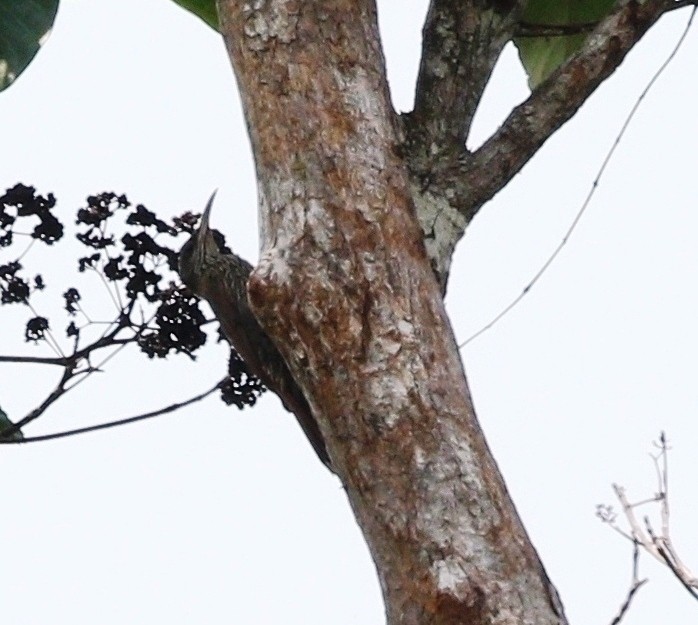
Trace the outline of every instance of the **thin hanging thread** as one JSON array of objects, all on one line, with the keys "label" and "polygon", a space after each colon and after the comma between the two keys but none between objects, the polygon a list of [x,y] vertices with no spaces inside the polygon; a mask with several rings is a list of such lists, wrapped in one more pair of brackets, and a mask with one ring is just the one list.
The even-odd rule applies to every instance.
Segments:
[{"label": "thin hanging thread", "polygon": [[638,97],[604,159],[585,199],[561,241],[549,257],[517,297],[513,300],[484,326],[458,345],[459,350],[464,347],[494,326],[514,308],[515,308],[544,274],[562,250],[575,230],[591,201],[602,177],[614,153],[645,97],[674,58],[685,40],[692,25],[698,6],[697,4],[692,10],[686,26],[676,45],[666,59],[655,73],[645,88]]}]

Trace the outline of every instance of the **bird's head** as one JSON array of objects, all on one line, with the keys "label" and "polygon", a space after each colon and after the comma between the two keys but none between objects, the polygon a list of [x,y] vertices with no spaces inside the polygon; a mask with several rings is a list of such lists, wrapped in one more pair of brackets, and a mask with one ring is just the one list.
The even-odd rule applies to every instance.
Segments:
[{"label": "bird's head", "polygon": [[183,283],[198,295],[202,295],[203,282],[209,270],[217,264],[220,260],[222,253],[212,231],[209,226],[209,217],[216,193],[215,190],[208,202],[203,214],[198,228],[181,249],[179,253],[178,270]]}]

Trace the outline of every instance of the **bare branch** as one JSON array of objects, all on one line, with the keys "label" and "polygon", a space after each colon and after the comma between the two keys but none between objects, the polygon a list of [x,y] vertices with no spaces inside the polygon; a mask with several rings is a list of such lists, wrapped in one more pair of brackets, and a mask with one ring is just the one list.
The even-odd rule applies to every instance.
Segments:
[{"label": "bare branch", "polygon": [[516,107],[498,130],[472,157],[465,160],[461,171],[454,173],[453,184],[462,185],[471,192],[467,206],[460,207],[471,217],[519,171],[557,129],[570,119],[602,82],[615,71],[627,54],[662,14],[675,7],[675,3],[667,0],[648,0],[644,2],[632,0],[620,4],[597,27],[587,39],[580,51],[559,68],[520,105]]},{"label": "bare branch", "polygon": [[0,355],[0,363],[32,364],[53,365],[64,367],[72,363],[78,363],[96,349],[109,346],[123,345],[133,341],[133,338],[123,339],[113,338],[116,333],[113,332],[108,335],[102,337],[93,343],[75,352],[71,356],[55,357],[16,356],[4,355]]},{"label": "bare branch", "polygon": [[25,425],[38,418],[56,401],[66,392],[66,384],[73,378],[76,364],[68,364],[64,369],[63,373],[59,381],[55,387],[44,400],[41,404],[30,412],[23,418],[13,426],[3,431],[3,437],[9,437],[19,430]]},{"label": "bare branch", "polygon": [[625,599],[617,614],[611,622],[610,625],[619,625],[629,609],[633,599],[638,591],[648,580],[644,579],[640,580],[638,575],[639,569],[639,547],[637,542],[634,542],[633,557],[632,578],[630,587]]},{"label": "bare branch", "polygon": [[621,528],[617,525],[617,516],[612,507],[613,506],[601,504],[597,506],[596,516],[604,523],[605,523],[620,535],[634,544],[636,544],[635,539]]},{"label": "bare branch", "polygon": [[68,360],[64,357],[45,357],[23,356],[6,356],[0,355],[0,363],[13,363],[36,364],[40,364],[64,366]]},{"label": "bare branch", "polygon": [[[661,14],[679,7],[668,0],[651,0],[641,4],[634,0],[626,2],[600,24],[578,54],[560,68],[521,105],[514,110],[500,130],[474,154],[467,153],[465,142],[475,108],[482,94],[480,89],[488,78],[500,51],[501,37],[514,35],[515,25],[510,22],[517,10],[517,2],[508,2],[507,6],[514,7],[509,14],[491,11],[497,18],[484,25],[469,15],[470,3],[451,3],[434,0],[427,17],[422,64],[414,111],[404,117],[404,153],[410,175],[412,197],[422,229],[426,250],[444,293],[453,252],[467,225],[483,204],[508,182],[538,150],[552,133],[571,117],[602,81],[612,73],[627,53]],[[507,308],[514,308],[521,295]]]},{"label": "bare branch", "polygon": [[[636,545],[644,550],[658,561],[668,567],[679,581],[694,598],[698,599],[698,579],[681,560],[670,536],[668,492],[668,452],[669,448],[666,436],[662,432],[657,446],[660,450],[659,454],[653,457],[658,476],[659,490],[654,496],[635,503],[630,503],[624,489],[618,485],[613,485],[614,490],[622,506],[624,514],[630,528],[632,538]],[[634,509],[649,503],[659,503],[662,531],[659,535],[655,532],[648,517],[644,517],[642,525],[638,520]],[[614,518],[609,522],[613,526],[615,522]]]},{"label": "bare branch", "polygon": [[647,531],[653,542],[660,557],[679,581],[694,598],[698,599],[698,593],[695,588],[698,588],[698,580],[695,579],[687,568],[681,563],[670,542],[660,536],[656,536],[652,529],[648,519],[645,519]]},{"label": "bare branch", "polygon": [[[197,402],[209,396],[221,386],[225,380],[225,378],[209,389],[195,396],[183,401],[172,404],[160,409],[150,412],[131,417],[90,426],[49,434],[29,437],[25,437],[21,439],[0,438],[0,444],[20,444],[43,441],[53,440],[72,436],[116,427],[160,416],[165,414],[170,413]],[[3,437],[9,435],[3,431]]]}]

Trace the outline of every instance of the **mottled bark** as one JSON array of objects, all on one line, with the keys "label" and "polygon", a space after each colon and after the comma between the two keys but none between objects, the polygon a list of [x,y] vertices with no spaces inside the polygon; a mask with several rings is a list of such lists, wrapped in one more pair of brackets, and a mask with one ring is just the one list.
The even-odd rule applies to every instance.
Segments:
[{"label": "mottled bark", "polygon": [[373,2],[352,0],[311,3],[278,0],[245,4],[230,0],[220,4],[226,40],[240,86],[256,160],[261,209],[262,257],[249,282],[250,299],[257,316],[278,345],[306,393],[324,434],[331,457],[371,550],[383,588],[389,622],[409,625],[559,623],[564,620],[553,590],[520,521],[476,421],[459,356],[414,212],[406,169],[401,156],[388,94]]},{"label": "mottled bark", "polygon": [[414,111],[404,116],[405,146],[412,185],[412,192],[427,251],[444,293],[455,245],[463,235],[468,219],[457,203],[459,199],[437,184],[443,170],[451,171],[456,163],[461,163],[466,155],[465,144],[476,110],[491,74],[503,48],[513,35],[523,2],[498,2],[433,0],[428,11],[423,32],[423,48],[416,89]]},{"label": "mottled bark", "polygon": [[378,569],[390,625],[541,625],[566,623],[562,608],[511,501],[476,420],[458,350],[441,300],[452,252],[473,212],[509,180],[554,130],[571,116],[670,2],[624,2],[596,31],[589,44],[516,110],[498,133],[473,155],[465,151],[464,143],[474,112],[500,50],[513,31],[522,1],[434,2],[429,13],[415,112],[401,120],[391,108],[373,1],[218,0],[222,27],[241,92],[256,162],[259,190],[262,255],[247,285],[252,310],[280,350],[309,401]]},{"label": "mottled bark", "polygon": [[[594,29],[582,49],[533,92],[529,98],[512,112],[500,129],[477,151],[470,153],[464,147],[475,108],[503,45],[515,29],[520,2],[455,2],[432,0],[425,31],[422,62],[414,112],[404,116],[405,156],[411,173],[413,195],[431,261],[445,292],[452,254],[467,225],[481,207],[511,180],[554,132],[571,118],[598,86],[615,71],[627,54],[662,14],[676,7],[674,0],[624,0]],[[465,90],[458,99],[459,90]]]},{"label": "mottled bark", "polygon": [[673,0],[632,0],[623,2],[591,33],[582,49],[535,90],[527,100],[513,110],[497,132],[460,166],[451,171],[446,186],[457,184],[467,189],[468,198],[462,209],[471,216],[511,180],[540,148],[549,137],[572,117],[598,86],[616,70],[627,54],[657,20],[674,5]]},{"label": "mottled bark", "polygon": [[448,0],[433,0],[429,9],[423,31],[423,48],[416,90],[414,110],[409,114],[410,150],[413,162],[423,159],[423,175],[427,177],[442,157],[449,159],[460,157],[478,104],[496,62],[505,44],[510,40],[515,28],[519,10],[514,10],[499,3],[486,3],[469,1],[455,2]]}]

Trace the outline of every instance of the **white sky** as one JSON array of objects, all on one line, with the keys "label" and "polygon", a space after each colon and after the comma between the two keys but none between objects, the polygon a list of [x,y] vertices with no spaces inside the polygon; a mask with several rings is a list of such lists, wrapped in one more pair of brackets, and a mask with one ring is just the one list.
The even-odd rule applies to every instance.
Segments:
[{"label": "white sky", "polygon": [[[576,233],[551,270],[513,314],[464,350],[467,373],[483,427],[521,514],[574,624],[609,624],[629,585],[630,547],[593,517],[596,503],[612,502],[611,482],[625,484],[635,499],[653,495],[655,484],[649,444],[664,428],[674,444],[671,466],[673,536],[687,562],[698,569],[696,467],[698,347],[696,273],[698,262],[695,172],[698,38],[695,31],[642,107]],[[212,398],[189,409],[145,423],[60,441],[0,449],[1,507],[0,605],[6,625],[227,624],[380,624],[384,618],[376,574],[338,481],[323,470],[294,422],[275,398],[267,397],[254,409],[241,413]],[[3,135],[0,145],[0,190],[21,181],[57,195],[59,214],[68,226],[87,194],[113,189],[165,216],[202,208],[212,189],[221,187],[213,219],[237,252],[253,261],[257,256],[255,180],[232,74],[220,39],[202,24],[166,0],[63,0],[52,38],[27,72],[0,99]],[[560,240],[589,189],[595,174],[634,100],[675,43],[689,14],[684,10],[665,18],[583,109],[476,219],[457,251],[447,301],[457,335],[465,339],[518,294]],[[225,349],[211,345],[194,365],[181,357],[164,364],[149,363],[141,354],[124,352],[51,409],[27,434],[51,431],[132,415],[186,398],[212,385],[225,371]],[[400,110],[410,109],[426,0],[391,2],[379,2],[394,99]],[[698,605],[665,570],[643,557],[641,574],[651,577],[625,622],[634,625],[695,623]],[[15,420],[37,405],[56,381],[57,370],[5,364],[0,369],[0,404]],[[481,141],[527,91],[514,51],[506,50],[482,107],[475,132]],[[58,309],[61,287],[75,282],[71,253],[34,248],[24,261],[52,286],[36,303],[42,313]],[[26,312],[2,310],[0,353],[46,353],[19,340]],[[109,304],[100,285],[93,281],[81,288],[95,311]]]}]

